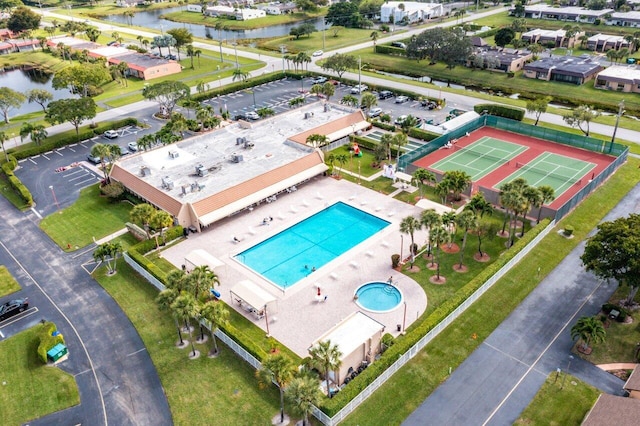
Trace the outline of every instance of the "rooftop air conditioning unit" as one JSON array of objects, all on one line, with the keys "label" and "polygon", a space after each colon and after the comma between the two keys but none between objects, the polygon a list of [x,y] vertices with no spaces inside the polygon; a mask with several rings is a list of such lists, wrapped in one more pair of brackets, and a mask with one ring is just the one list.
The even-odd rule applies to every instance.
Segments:
[{"label": "rooftop air conditioning unit", "polygon": [[208,174],[208,170],[202,165],[198,165],[197,167],[196,165],[196,174],[201,177],[203,177]]},{"label": "rooftop air conditioning unit", "polygon": [[173,189],[174,185],[173,181],[167,176],[166,176],[162,178],[162,186],[167,189],[169,190]]},{"label": "rooftop air conditioning unit", "polygon": [[311,115],[309,112],[305,112],[304,117],[304,119],[308,119]]},{"label": "rooftop air conditioning unit", "polygon": [[175,151],[169,151],[169,157],[172,158],[178,158],[179,156],[179,152]]},{"label": "rooftop air conditioning unit", "polygon": [[240,145],[244,142],[243,139],[245,138],[241,137],[237,137],[236,140],[236,145]]},{"label": "rooftop air conditioning unit", "polygon": [[148,167],[144,166],[141,166],[140,171],[140,176],[144,177],[147,176],[151,175],[151,171]]},{"label": "rooftop air conditioning unit", "polygon": [[324,112],[329,112],[331,109],[331,105],[327,104],[324,104]]},{"label": "rooftop air conditioning unit", "polygon": [[188,185],[182,185],[181,188],[181,192],[183,196],[187,195],[187,189]]},{"label": "rooftop air conditioning unit", "polygon": [[237,154],[233,154],[231,157],[231,161],[235,163],[239,163],[243,161],[243,155]]}]

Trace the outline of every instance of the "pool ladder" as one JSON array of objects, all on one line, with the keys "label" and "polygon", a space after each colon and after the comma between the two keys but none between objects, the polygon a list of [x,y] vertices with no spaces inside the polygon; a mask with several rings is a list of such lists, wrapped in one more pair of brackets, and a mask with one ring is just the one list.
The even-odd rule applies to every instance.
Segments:
[{"label": "pool ladder", "polygon": [[387,285],[386,287],[385,285],[384,291],[389,294],[393,293],[395,291],[395,287],[392,285]]}]

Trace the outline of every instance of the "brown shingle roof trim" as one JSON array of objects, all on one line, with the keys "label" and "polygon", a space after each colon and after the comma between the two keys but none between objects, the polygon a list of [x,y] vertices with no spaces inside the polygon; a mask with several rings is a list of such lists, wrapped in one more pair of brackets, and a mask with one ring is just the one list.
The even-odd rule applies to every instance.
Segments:
[{"label": "brown shingle roof trim", "polygon": [[329,135],[343,129],[351,127],[352,124],[356,124],[366,120],[364,114],[360,109],[346,116],[340,118],[331,122],[317,127],[290,137],[289,140],[306,145],[306,141],[307,137],[313,134]]},{"label": "brown shingle roof trim", "polygon": [[632,373],[625,384],[623,388],[628,391],[635,390],[640,390],[640,366],[636,366]]},{"label": "brown shingle roof trim", "polygon": [[214,211],[224,206],[248,196],[253,193],[270,186],[287,178],[319,164],[323,163],[322,155],[316,150],[312,153],[291,163],[290,163],[260,175],[201,200],[193,203],[193,208],[199,217]]},{"label": "brown shingle roof trim", "polygon": [[640,417],[640,400],[629,398],[610,395],[605,393],[600,395],[593,407],[582,422],[582,426],[600,426],[609,424],[619,426],[636,426]]},{"label": "brown shingle roof trim", "polygon": [[178,215],[182,207],[182,203],[160,189],[149,184],[137,176],[124,169],[116,162],[112,167],[110,175],[111,178],[121,183],[129,190],[140,197],[146,200],[150,203],[166,211],[174,216]]}]

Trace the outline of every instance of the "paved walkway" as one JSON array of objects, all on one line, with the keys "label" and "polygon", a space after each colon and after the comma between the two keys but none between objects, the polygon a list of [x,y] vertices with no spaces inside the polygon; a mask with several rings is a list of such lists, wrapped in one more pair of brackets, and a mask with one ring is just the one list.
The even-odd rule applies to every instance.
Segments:
[{"label": "paved walkway", "polygon": [[636,363],[612,363],[608,364],[603,364],[597,365],[597,367],[605,371],[622,370],[632,370],[636,368],[640,364]]}]

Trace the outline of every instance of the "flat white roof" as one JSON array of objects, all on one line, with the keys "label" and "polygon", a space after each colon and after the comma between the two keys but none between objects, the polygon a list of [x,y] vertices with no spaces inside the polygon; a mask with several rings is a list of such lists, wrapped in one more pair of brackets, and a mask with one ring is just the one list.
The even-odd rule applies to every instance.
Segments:
[{"label": "flat white roof", "polygon": [[434,3],[410,2],[387,2],[382,4],[381,8],[390,9],[395,9],[400,12],[399,4],[404,4],[404,11],[407,12],[418,10],[425,10],[437,8],[441,8],[443,4]]},{"label": "flat white roof", "polygon": [[608,77],[627,80],[629,81],[640,80],[640,70],[636,65],[627,66],[615,65],[607,68],[599,73],[597,77]]},{"label": "flat white roof", "polygon": [[523,33],[522,36],[527,36],[532,37],[530,36],[538,35],[548,37],[553,37],[560,36],[564,37],[566,35],[566,31],[561,29],[555,30],[538,29],[540,28]]},{"label": "flat white roof", "polygon": [[534,4],[536,5],[525,6],[525,12],[542,12],[551,14],[566,15],[601,16],[615,11],[613,9],[591,10],[580,7],[572,6],[559,8],[550,6],[545,4]]},{"label": "flat white roof", "polygon": [[353,313],[339,323],[315,341],[310,347],[314,347],[317,343],[329,340],[333,344],[337,345],[341,353],[343,358],[348,356],[361,345],[378,332],[384,329],[384,325],[361,312],[359,311]]},{"label": "flat white roof", "polygon": [[604,34],[597,34],[588,38],[588,41],[609,41],[611,42],[626,41],[623,36]]},{"label": "flat white roof", "polygon": [[95,49],[90,50],[91,53],[99,55],[108,58],[121,55],[133,53],[133,51],[121,46],[106,46]]}]

